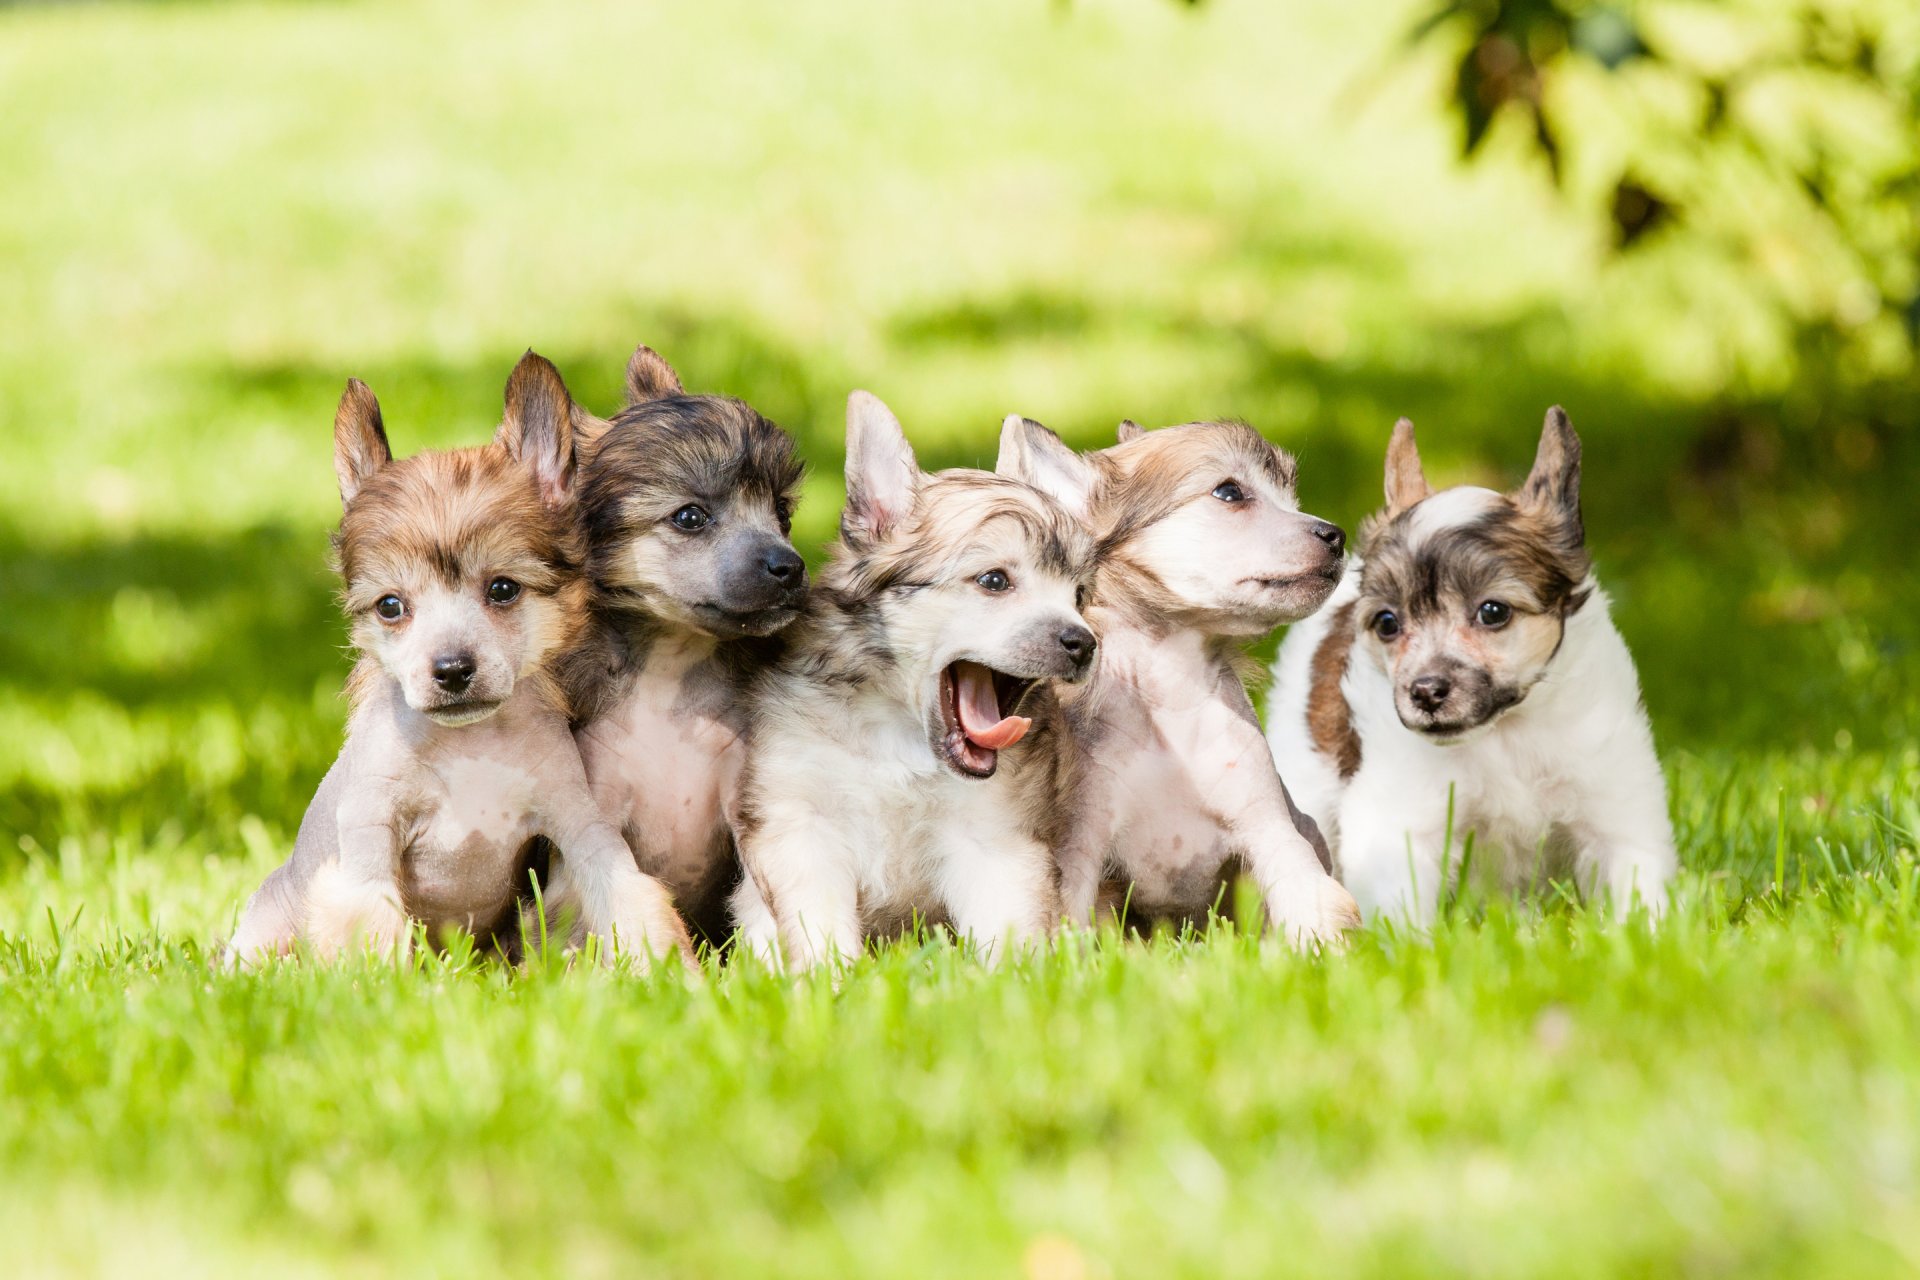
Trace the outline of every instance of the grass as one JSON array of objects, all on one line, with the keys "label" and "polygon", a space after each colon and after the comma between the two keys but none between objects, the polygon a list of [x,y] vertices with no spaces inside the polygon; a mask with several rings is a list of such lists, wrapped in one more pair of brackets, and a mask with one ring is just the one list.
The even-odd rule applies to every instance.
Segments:
[{"label": "grass", "polygon": [[[0,440],[0,1227],[18,1272],[780,1274],[1897,1274],[1920,1269],[1920,988],[1914,981],[1920,774],[1911,495],[1920,394],[1802,362],[1726,271],[1680,244],[1608,267],[1601,228],[1556,205],[1511,153],[1457,169],[1438,64],[1394,62],[1408,7],[997,3],[944,12],[877,3],[800,6],[103,5],[0,10]],[[1410,413],[1436,480],[1518,478],[1547,403],[1565,403],[1586,440],[1588,525],[1663,746],[1684,867],[1681,909],[1659,933],[1607,924],[1564,901],[1534,912],[1468,899],[1426,940],[1371,933],[1341,958],[1301,959],[1231,932],[1124,947],[1110,937],[995,975],[936,941],[891,947],[837,989],[730,969],[694,986],[450,961],[211,977],[204,949],[284,849],[339,736],[344,659],[323,556],[334,508],[326,425],[347,374],[372,382],[400,450],[481,437],[514,356],[530,344],[557,359],[584,400],[608,408],[626,349],[647,340],[695,386],[742,393],[797,433],[814,467],[798,528],[813,549],[833,527],[844,392],[868,385],[895,405],[930,464],[983,461],[1001,415],[1018,408],[1091,445],[1118,420],[1241,414],[1301,454],[1306,504],[1351,526],[1375,504],[1386,427]]]}]

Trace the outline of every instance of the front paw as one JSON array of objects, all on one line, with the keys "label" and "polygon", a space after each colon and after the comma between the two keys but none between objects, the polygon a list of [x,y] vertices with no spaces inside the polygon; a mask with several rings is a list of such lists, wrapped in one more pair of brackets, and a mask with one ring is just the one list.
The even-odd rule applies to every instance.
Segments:
[{"label": "front paw", "polygon": [[335,866],[316,874],[310,887],[305,937],[315,954],[328,959],[355,948],[366,948],[384,957],[405,956],[410,950],[414,934],[411,920],[401,906],[394,886],[351,880]]},{"label": "front paw", "polygon": [[618,956],[629,957],[638,971],[647,972],[658,962],[676,962],[689,968],[697,968],[691,936],[665,889],[656,882],[649,882],[643,886],[626,887],[616,891],[611,916],[612,946],[603,945],[599,953],[603,962],[612,964]]},{"label": "front paw", "polygon": [[1270,923],[1283,932],[1288,943],[1296,949],[1309,950],[1342,946],[1348,933],[1359,928],[1362,922],[1360,910],[1353,896],[1332,876],[1321,875],[1299,882],[1269,896],[1267,904]]}]

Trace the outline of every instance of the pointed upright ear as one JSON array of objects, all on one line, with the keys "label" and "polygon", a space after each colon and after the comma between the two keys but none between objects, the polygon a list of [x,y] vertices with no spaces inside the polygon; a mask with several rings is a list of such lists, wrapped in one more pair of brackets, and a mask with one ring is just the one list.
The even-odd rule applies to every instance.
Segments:
[{"label": "pointed upright ear", "polygon": [[1569,518],[1578,523],[1580,515],[1581,444],[1561,406],[1553,406],[1547,413],[1533,467],[1518,496],[1521,505]]},{"label": "pointed upright ear", "polygon": [[846,471],[847,502],[841,520],[842,534],[851,541],[877,540],[910,512],[921,475],[915,456],[896,417],[884,403],[870,393],[858,390],[849,395],[847,414]]},{"label": "pointed upright ear", "polygon": [[1117,442],[1123,444],[1143,437],[1147,430],[1131,419],[1124,419],[1119,425],[1117,432]]},{"label": "pointed upright ear", "polygon": [[391,461],[392,457],[377,399],[366,384],[358,379],[349,379],[337,408],[334,429],[334,461],[343,508],[349,504],[374,473]]},{"label": "pointed upright ear", "polygon": [[645,345],[636,347],[627,365],[626,372],[627,403],[631,405],[662,398],[684,394],[683,386],[676,372],[661,356]]},{"label": "pointed upright ear", "polygon": [[1014,414],[1004,419],[995,473],[1027,484],[1058,500],[1076,519],[1087,519],[1095,477],[1092,466],[1054,433],[1041,424]]},{"label": "pointed upright ear", "polygon": [[1425,476],[1415,440],[1414,426],[1408,418],[1400,418],[1394,427],[1387,451],[1385,473],[1385,493],[1389,518],[1395,516],[1431,495],[1432,491]]},{"label": "pointed upright ear", "polygon": [[529,350],[514,368],[506,385],[504,418],[496,439],[533,474],[543,499],[550,505],[560,505],[571,491],[575,468],[573,402],[557,369],[551,362]]}]

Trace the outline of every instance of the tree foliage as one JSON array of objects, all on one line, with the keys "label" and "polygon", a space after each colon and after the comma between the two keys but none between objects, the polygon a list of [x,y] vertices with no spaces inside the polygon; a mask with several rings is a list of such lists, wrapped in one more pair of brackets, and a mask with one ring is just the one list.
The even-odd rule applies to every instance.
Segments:
[{"label": "tree foliage", "polygon": [[1920,331],[1920,8],[1909,0],[1652,0],[1623,4],[1562,0],[1448,0],[1409,33],[1412,47],[1442,49],[1452,65],[1450,110],[1460,120],[1463,154],[1475,156],[1508,116],[1523,122],[1523,145],[1542,156],[1549,179],[1569,198],[1603,208],[1615,249],[1625,254],[1679,235],[1695,240],[1753,275],[1799,326],[1912,350]]}]

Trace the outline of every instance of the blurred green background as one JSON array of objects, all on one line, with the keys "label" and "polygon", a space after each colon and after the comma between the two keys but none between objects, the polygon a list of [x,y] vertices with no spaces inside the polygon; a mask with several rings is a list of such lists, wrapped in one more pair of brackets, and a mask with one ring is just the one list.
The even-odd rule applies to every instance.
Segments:
[{"label": "blurred green background", "polygon": [[[1669,752],[1887,750],[1914,729],[1913,425],[1920,412],[1908,349],[1879,327],[1837,336],[1867,354],[1819,355],[1769,282],[1788,268],[1839,293],[1853,277],[1810,238],[1747,260],[1703,234],[1616,254],[1605,208],[1555,190],[1519,122],[1499,119],[1464,165],[1448,28],[1408,48],[1418,6],[1006,2],[985,5],[655,6],[96,5],[0,10],[0,423],[0,869],[41,855],[98,858],[117,840],[215,855],[284,842],[338,739],[344,634],[328,599],[329,413],[347,375],[375,386],[398,450],[479,441],[497,419],[504,373],[528,345],[554,358],[588,405],[613,408],[624,353],[641,340],[666,353],[691,387],[743,395],[799,436],[811,467],[799,532],[817,546],[836,517],[843,396],[861,385],[891,401],[930,465],[988,462],[998,419],[1016,409],[1094,445],[1118,422],[1242,416],[1299,454],[1308,508],[1353,527],[1376,503],[1381,446],[1395,416],[1413,416],[1436,480],[1510,482],[1525,471],[1543,409],[1563,402],[1585,439],[1591,536]],[[1604,116],[1577,96],[1574,134],[1603,159],[1630,115]],[[1885,20],[1884,59],[1913,58],[1913,21]],[[1864,112],[1862,149],[1889,146]]]},{"label": "blurred green background", "polygon": [[[519,5],[395,3],[0,6],[0,1232],[48,1269],[205,1271],[209,1233],[236,1275],[267,1265],[617,1274],[636,1240],[691,1276],[780,1258],[796,1274],[947,1273],[1265,1275],[1289,1247],[1331,1274],[1832,1274],[1907,1270],[1920,1254],[1913,835],[1920,827],[1920,638],[1915,565],[1920,11],[1907,0],[1733,0],[1720,4],[1481,0],[1440,11],[1416,3],[1133,0]],[[297,971],[211,981],[200,951],[284,850],[342,731],[345,633],[330,598],[331,411],[347,376],[372,383],[398,451],[481,441],[497,422],[506,372],[529,345],[556,360],[590,408],[613,408],[625,355],[644,340],[698,389],[740,394],[798,435],[811,468],[797,533],[813,554],[835,524],[845,393],[865,386],[893,404],[928,466],[988,463],[1009,410],[1096,446],[1118,422],[1241,416],[1299,455],[1306,507],[1353,528],[1377,503],[1387,430],[1411,415],[1436,483],[1517,481],[1553,402],[1584,435],[1589,538],[1639,667],[1671,783],[1689,908],[1655,936],[1578,915],[1463,912],[1423,948],[1378,935],[1324,965],[1235,943],[1075,954],[1001,981],[933,949],[898,948],[842,991],[719,975],[693,993],[526,976]]]}]

